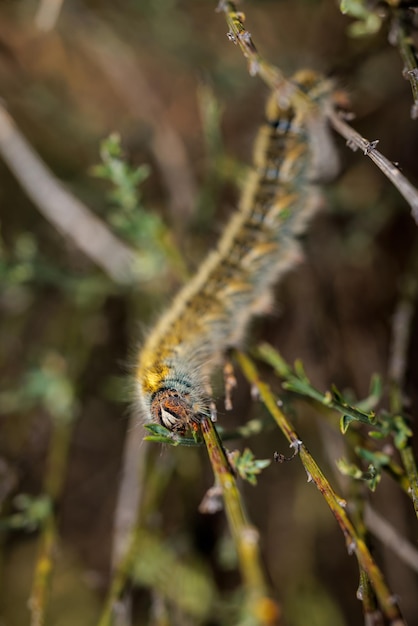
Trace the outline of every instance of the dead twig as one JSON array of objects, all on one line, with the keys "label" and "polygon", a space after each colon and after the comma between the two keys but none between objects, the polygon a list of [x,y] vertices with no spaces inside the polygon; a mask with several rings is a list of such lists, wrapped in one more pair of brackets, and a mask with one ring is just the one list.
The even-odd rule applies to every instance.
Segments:
[{"label": "dead twig", "polygon": [[35,17],[35,23],[39,30],[46,32],[51,31],[55,26],[63,6],[64,0],[40,0]]},{"label": "dead twig", "polygon": [[369,531],[394,553],[405,563],[415,571],[418,572],[418,551],[412,544],[399,534],[399,532],[370,506],[366,503],[365,510],[365,522]]},{"label": "dead twig", "polygon": [[96,263],[109,276],[118,283],[128,283],[134,280],[145,280],[149,278],[146,266],[141,268],[141,255],[116,237],[101,220],[67,190],[61,182],[57,180],[25,138],[3,106],[0,105],[0,154],[33,203],[49,222],[63,235],[75,244],[85,255]]}]

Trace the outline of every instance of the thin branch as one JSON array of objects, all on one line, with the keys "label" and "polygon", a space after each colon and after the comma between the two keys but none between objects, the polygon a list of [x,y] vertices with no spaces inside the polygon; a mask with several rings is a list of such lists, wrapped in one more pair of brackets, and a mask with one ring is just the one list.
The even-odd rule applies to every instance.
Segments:
[{"label": "thin branch", "polygon": [[248,611],[259,626],[272,626],[279,623],[281,612],[276,602],[269,597],[267,592],[268,588],[260,562],[259,539],[259,534],[256,528],[252,526],[248,520],[234,474],[213,423],[210,419],[203,418],[200,425],[216,480],[222,491],[227,517],[238,555],[240,567],[247,593]]},{"label": "thin branch", "polygon": [[365,512],[365,523],[367,524],[368,530],[386,546],[390,549],[405,563],[415,571],[418,572],[418,551],[416,547],[408,541],[389,523],[369,505],[366,505]]},{"label": "thin branch", "polygon": [[385,616],[393,625],[400,626],[404,623],[395,597],[389,589],[380,570],[373,559],[367,546],[356,531],[345,510],[345,503],[334,491],[306,447],[299,438],[292,424],[280,409],[268,385],[260,380],[255,365],[244,353],[238,353],[237,358],[244,375],[250,383],[256,387],[262,400],[283,433],[293,448],[297,449],[300,457],[308,476],[308,481],[312,480],[326,500],[344,535],[349,553],[355,553],[360,567],[367,573]]},{"label": "thin branch", "polygon": [[65,188],[53,175],[24,137],[4,107],[0,105],[0,154],[33,203],[44,216],[63,235],[73,242],[85,255],[91,259],[115,281],[121,283],[128,283],[134,280],[148,280],[149,276],[146,266],[143,268],[139,267],[141,256],[110,232],[104,222],[97,217]]},{"label": "thin branch", "polygon": [[[304,111],[308,117],[318,115],[318,106],[291,81],[285,78],[281,71],[263,58],[258,51],[249,32],[244,26],[244,14],[237,11],[233,2],[221,0],[217,9],[224,12],[229,29],[228,36],[234,43],[238,44],[247,60],[250,74],[255,75],[259,74],[266,84],[272,89],[277,91],[280,100],[287,101],[300,111]],[[330,106],[322,112],[336,131],[347,139],[348,145],[353,148],[361,148],[364,154],[372,160],[399,191],[411,206],[413,217],[418,225],[418,191],[403,175],[398,168],[378,151],[376,149],[377,141],[370,141],[364,138],[347,124]]]},{"label": "thin branch", "polygon": [[354,150],[360,148],[365,156],[368,156],[379,168],[398,190],[411,207],[414,220],[418,225],[418,192],[417,188],[413,186],[397,167],[376,149],[379,140],[370,141],[362,136],[343,120],[341,116],[335,111],[328,112],[328,118],[333,128],[347,140],[347,145]]},{"label": "thin branch", "polygon": [[51,31],[55,26],[60,14],[64,0],[40,0],[37,11],[35,17],[35,23],[39,30],[46,32]]}]

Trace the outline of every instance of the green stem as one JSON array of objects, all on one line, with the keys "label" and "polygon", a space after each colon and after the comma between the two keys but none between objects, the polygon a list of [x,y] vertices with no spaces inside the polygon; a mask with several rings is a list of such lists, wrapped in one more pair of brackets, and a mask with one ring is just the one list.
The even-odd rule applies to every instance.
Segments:
[{"label": "green stem", "polygon": [[418,69],[417,60],[414,52],[412,36],[408,34],[404,21],[402,13],[395,23],[396,33],[396,40],[404,65],[404,76],[409,80],[413,97],[413,104],[411,108],[411,118],[415,120],[418,118]]},{"label": "green stem", "polygon": [[238,44],[248,62],[249,73],[253,76],[258,74],[269,87],[279,93],[301,111],[315,111],[317,107],[302,90],[297,87],[292,81],[288,80],[278,68],[266,61],[258,51],[249,32],[244,25],[245,16],[243,12],[238,12],[233,2],[224,0],[220,0],[218,10],[223,11],[229,28],[228,37],[236,44]]},{"label": "green stem", "polygon": [[41,626],[45,623],[45,619],[48,603],[50,584],[54,567],[54,561],[57,542],[57,533],[55,516],[52,505],[60,498],[68,459],[68,454],[72,431],[72,423],[61,423],[58,419],[54,419],[52,423],[53,428],[45,481],[45,491],[51,502],[51,509],[41,531],[38,553],[29,603],[31,615],[30,626]]},{"label": "green stem", "polygon": [[203,418],[201,422],[201,430],[216,479],[222,490],[227,518],[238,555],[240,568],[247,593],[248,610],[256,626],[272,626],[278,624],[281,612],[276,602],[269,597],[267,592],[268,588],[260,562],[259,539],[259,534],[256,528],[251,525],[247,517],[234,474],[214,425],[209,419]]},{"label": "green stem", "polygon": [[313,481],[326,500],[344,535],[349,553],[355,553],[360,566],[367,574],[374,589],[383,612],[387,619],[398,626],[404,623],[395,597],[390,591],[383,577],[382,573],[374,561],[365,543],[356,531],[345,510],[345,502],[340,498],[336,494],[309,452],[298,436],[293,426],[277,405],[276,399],[271,392],[268,385],[260,380],[255,365],[245,354],[238,353],[237,358],[244,375],[251,384],[256,386],[262,400],[283,433],[293,447],[298,447],[300,458],[308,475],[308,479]]}]

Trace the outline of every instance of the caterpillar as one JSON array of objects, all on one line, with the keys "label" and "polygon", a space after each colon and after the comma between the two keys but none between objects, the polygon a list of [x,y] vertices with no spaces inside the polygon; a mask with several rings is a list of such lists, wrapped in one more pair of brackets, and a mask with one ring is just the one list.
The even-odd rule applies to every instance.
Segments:
[{"label": "caterpillar", "polygon": [[[267,102],[264,121],[256,138],[252,170],[244,187],[238,211],[233,215],[222,236],[215,251],[211,252],[195,275],[178,294],[168,311],[160,318],[139,353],[135,378],[141,413],[147,421],[154,421],[179,434],[197,425],[203,416],[211,416],[214,404],[210,392],[210,377],[227,350],[242,344],[250,321],[254,316],[266,312],[272,285],[301,259],[301,248],[297,238],[305,230],[307,222],[320,204],[313,165],[314,158],[306,116],[288,103],[279,103],[277,93],[272,93]],[[314,72],[304,70],[293,76],[293,80],[315,103],[326,102],[330,95],[330,84]]]}]

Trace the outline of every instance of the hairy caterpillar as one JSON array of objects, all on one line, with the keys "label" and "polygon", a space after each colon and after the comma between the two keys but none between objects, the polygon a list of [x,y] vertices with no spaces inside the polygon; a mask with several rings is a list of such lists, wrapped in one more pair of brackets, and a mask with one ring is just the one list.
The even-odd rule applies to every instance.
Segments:
[{"label": "hairy caterpillar", "polygon": [[[206,259],[195,276],[178,294],[171,307],[157,323],[140,352],[136,373],[136,381],[141,409],[145,418],[160,423],[170,430],[183,433],[202,417],[211,415],[210,376],[227,349],[241,344],[252,316],[264,312],[272,285],[301,258],[301,252],[297,237],[304,230],[307,220],[318,206],[318,194],[314,184],[313,153],[306,115],[292,107],[278,104],[277,93],[273,93],[267,103],[266,118],[257,135],[254,154],[254,167],[245,186],[238,211],[231,219],[216,249]],[[313,101],[329,99],[329,84],[313,72],[303,71],[296,74],[293,80]]]}]

